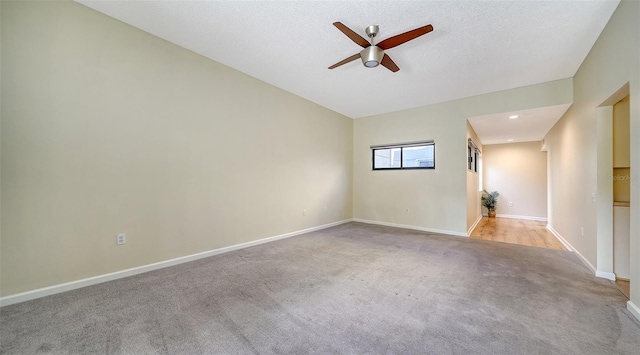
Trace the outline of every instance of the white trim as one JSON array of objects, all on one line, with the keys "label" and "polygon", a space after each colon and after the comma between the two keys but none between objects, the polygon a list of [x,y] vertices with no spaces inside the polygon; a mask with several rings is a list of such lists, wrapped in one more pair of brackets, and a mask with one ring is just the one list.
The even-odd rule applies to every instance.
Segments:
[{"label": "white trim", "polygon": [[27,301],[72,290],[131,276],[188,262],[224,253],[262,244],[307,233],[343,224],[354,221],[351,219],[340,221],[292,232],[248,242],[185,256],[163,261],[93,277],[83,279],[11,295],[0,298],[0,307]]},{"label": "white trim", "polygon": [[597,269],[580,253],[567,241],[551,226],[547,224],[546,228],[566,247],[570,251],[575,252],[590,270],[594,273],[596,277],[603,278],[613,281],[615,281],[616,277],[614,273],[606,272]]},{"label": "white trim", "polygon": [[627,300],[627,310],[635,317],[640,321],[640,308],[634,304],[630,299],[628,302]]},{"label": "white trim", "polygon": [[468,230],[467,232],[467,236],[471,237],[471,234],[480,221],[482,220],[483,216],[481,213],[473,224]]},{"label": "white trim", "polygon": [[499,214],[498,214],[497,213],[496,217],[501,218],[516,219],[527,220],[540,221],[547,222],[548,220],[547,218],[543,217],[526,216],[520,215]]},{"label": "white trim", "polygon": [[400,228],[415,230],[434,233],[450,235],[460,237],[469,237],[465,232],[459,232],[430,228],[418,226],[398,224],[394,223],[385,222],[369,220],[354,218],[353,221],[356,222],[371,224]]},{"label": "white trim", "polygon": [[[571,244],[566,241],[551,225],[547,224],[546,227],[565,247],[569,251],[575,251]],[[593,267],[594,271],[595,273],[595,267],[594,269]]]},{"label": "white trim", "polygon": [[596,271],[595,275],[598,277],[607,279],[613,281],[617,280],[616,279],[616,275],[613,273],[596,270]]},{"label": "white trim", "polygon": [[568,250],[576,253],[587,267],[594,273],[596,277],[603,278],[614,281],[616,280],[615,274],[598,270],[579,252],[567,241],[551,226],[547,224],[546,228],[565,246]]}]

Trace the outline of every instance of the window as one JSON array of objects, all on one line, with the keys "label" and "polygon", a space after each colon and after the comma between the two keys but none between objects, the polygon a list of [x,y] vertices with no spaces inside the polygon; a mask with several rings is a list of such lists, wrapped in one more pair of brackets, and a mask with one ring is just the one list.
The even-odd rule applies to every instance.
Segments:
[{"label": "window", "polygon": [[402,144],[376,146],[372,146],[372,158],[373,170],[409,169],[435,169],[435,143],[432,141],[426,141],[424,142],[418,142]]},{"label": "window", "polygon": [[483,191],[483,181],[482,162],[482,157],[481,153],[478,153],[476,161],[477,161],[477,165],[478,169],[477,168],[478,178],[478,191],[481,192]]},{"label": "window", "polygon": [[478,173],[480,168],[479,163],[480,155],[480,151],[474,142],[470,139],[468,139],[468,153],[467,157],[468,169],[469,170],[473,172]]}]

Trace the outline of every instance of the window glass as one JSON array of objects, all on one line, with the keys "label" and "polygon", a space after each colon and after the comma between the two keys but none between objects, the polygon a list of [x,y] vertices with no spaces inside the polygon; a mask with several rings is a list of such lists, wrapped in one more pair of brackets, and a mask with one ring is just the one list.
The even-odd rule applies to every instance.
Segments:
[{"label": "window glass", "polygon": [[372,147],[373,161],[373,170],[396,169],[435,169],[435,143],[428,141],[423,143],[414,143],[404,146],[401,144],[385,146],[380,146]]},{"label": "window glass", "polygon": [[411,167],[434,167],[434,161],[433,146],[431,145],[429,146],[425,146],[407,147],[403,148],[403,159],[402,166],[406,168]]},{"label": "window glass", "polygon": [[401,168],[401,148],[393,148],[391,149],[374,149],[374,165],[376,169],[395,168]]}]

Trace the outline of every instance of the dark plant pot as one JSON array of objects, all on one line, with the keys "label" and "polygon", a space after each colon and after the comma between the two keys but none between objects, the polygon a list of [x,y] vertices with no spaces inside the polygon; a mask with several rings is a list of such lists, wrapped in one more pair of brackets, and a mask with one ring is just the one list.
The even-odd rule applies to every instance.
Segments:
[{"label": "dark plant pot", "polygon": [[494,218],[496,217],[496,213],[494,209],[493,211],[488,211],[488,217],[490,218]]}]

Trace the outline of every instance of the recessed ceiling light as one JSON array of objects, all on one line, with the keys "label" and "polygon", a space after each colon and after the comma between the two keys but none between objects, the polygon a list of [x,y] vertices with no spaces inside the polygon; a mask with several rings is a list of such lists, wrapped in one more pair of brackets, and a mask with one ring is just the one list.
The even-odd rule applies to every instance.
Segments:
[{"label": "recessed ceiling light", "polygon": [[513,140],[515,139],[509,139],[506,141],[511,142],[515,141]]},{"label": "recessed ceiling light", "polygon": [[507,118],[511,119],[516,119],[520,116],[516,115],[512,115]]}]

